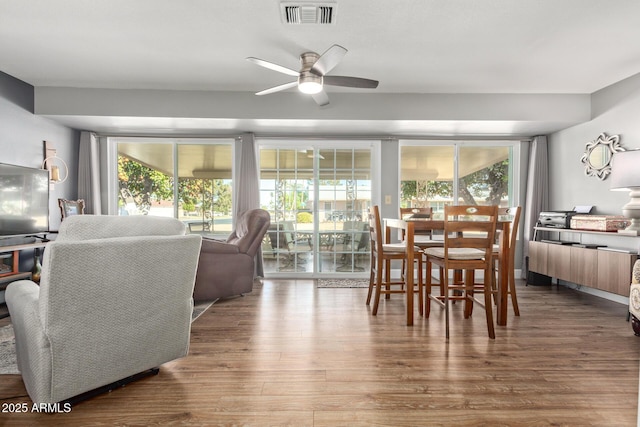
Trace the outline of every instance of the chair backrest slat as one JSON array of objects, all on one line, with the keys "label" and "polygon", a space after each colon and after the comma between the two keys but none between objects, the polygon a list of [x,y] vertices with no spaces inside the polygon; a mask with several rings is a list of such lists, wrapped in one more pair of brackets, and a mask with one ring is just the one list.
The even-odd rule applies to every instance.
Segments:
[{"label": "chair backrest slat", "polygon": [[510,255],[512,259],[515,254],[515,249],[517,240],[517,236],[519,225],[520,218],[521,214],[521,206],[513,206],[515,207],[498,208],[498,218],[506,218],[511,221],[510,233],[509,240],[509,247]]},{"label": "chair backrest slat", "polygon": [[369,220],[370,240],[372,255],[378,254],[382,254],[382,250],[383,238],[381,220],[379,210],[379,206],[375,205],[370,208]]},{"label": "chair backrest slat", "polygon": [[446,205],[444,213],[445,217],[444,221],[445,235],[445,257],[448,257],[448,248],[473,248],[485,251],[485,258],[490,259],[493,247],[493,243],[495,236],[498,208],[497,206],[470,206],[466,205],[456,206],[450,206]]}]

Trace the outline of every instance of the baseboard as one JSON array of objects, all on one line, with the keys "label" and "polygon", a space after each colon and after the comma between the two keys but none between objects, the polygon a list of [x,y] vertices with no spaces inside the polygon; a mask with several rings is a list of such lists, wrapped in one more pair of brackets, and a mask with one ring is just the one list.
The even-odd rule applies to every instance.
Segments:
[{"label": "baseboard", "polygon": [[615,294],[608,292],[569,282],[558,280],[558,286],[562,286],[576,291],[581,292],[599,297],[605,299],[628,306],[629,304],[629,298],[624,296]]}]

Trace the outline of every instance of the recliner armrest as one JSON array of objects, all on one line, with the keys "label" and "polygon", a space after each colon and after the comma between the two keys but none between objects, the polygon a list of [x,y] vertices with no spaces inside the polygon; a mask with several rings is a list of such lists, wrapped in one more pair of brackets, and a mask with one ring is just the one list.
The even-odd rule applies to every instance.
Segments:
[{"label": "recliner armrest", "polygon": [[211,239],[203,238],[202,241],[201,252],[206,253],[234,254],[240,253],[238,246],[236,245]]},{"label": "recliner armrest", "polygon": [[30,280],[21,280],[10,283],[5,290],[5,299],[14,325],[14,329],[25,330],[24,328],[36,328],[39,330],[41,326],[39,318],[40,312],[39,304],[40,298],[40,288],[37,284]]},{"label": "recliner armrest", "polygon": [[28,306],[38,307],[38,304],[40,292],[40,288],[37,284],[30,280],[21,280],[10,283],[5,290],[5,298],[8,304],[10,304],[18,310],[23,310]]}]

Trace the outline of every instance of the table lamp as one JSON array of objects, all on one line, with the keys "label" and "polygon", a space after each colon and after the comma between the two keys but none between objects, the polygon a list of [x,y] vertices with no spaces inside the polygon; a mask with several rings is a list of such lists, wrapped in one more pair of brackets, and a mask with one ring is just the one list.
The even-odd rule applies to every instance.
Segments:
[{"label": "table lamp", "polygon": [[612,159],[611,190],[625,191],[630,191],[630,201],[622,209],[623,215],[631,220],[631,224],[626,229],[620,232],[627,234],[638,235],[640,230],[640,150],[628,150],[630,151],[616,152]]}]

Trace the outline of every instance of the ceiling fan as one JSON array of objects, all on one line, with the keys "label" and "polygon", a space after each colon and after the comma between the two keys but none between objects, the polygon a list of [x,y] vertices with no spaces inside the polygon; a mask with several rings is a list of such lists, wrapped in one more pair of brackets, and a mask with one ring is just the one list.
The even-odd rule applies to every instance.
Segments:
[{"label": "ceiling fan", "polygon": [[271,62],[252,57],[245,58],[249,61],[266,68],[292,76],[297,77],[295,81],[270,88],[256,93],[256,95],[264,95],[288,89],[297,86],[302,93],[310,94],[318,105],[323,106],[329,104],[329,99],[324,89],[324,85],[358,88],[374,89],[378,86],[379,82],[375,80],[348,76],[328,76],[327,74],[337,65],[348,51],[343,47],[335,44],[321,55],[314,52],[305,52],[300,55],[301,69],[297,71]]}]

